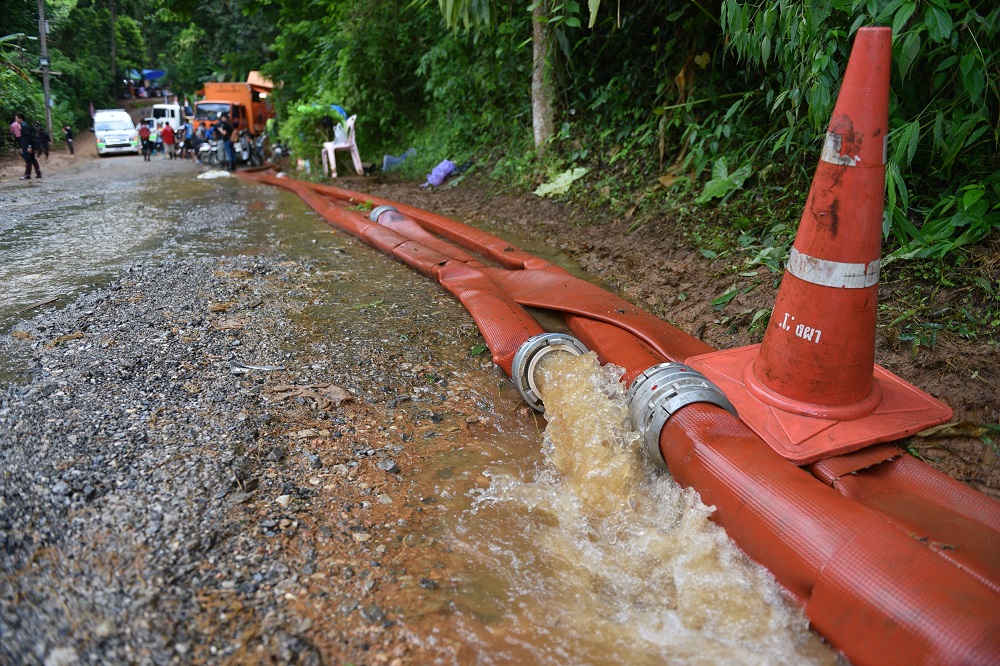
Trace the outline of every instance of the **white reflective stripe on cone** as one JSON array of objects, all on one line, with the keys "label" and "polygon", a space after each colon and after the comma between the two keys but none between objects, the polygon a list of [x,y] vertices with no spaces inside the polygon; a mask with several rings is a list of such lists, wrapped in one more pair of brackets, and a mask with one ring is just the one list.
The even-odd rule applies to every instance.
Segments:
[{"label": "white reflective stripe on cone", "polygon": [[[842,155],[843,141],[842,136],[838,134],[827,132],[825,138],[820,157],[821,161],[840,166],[859,166],[861,161],[860,155]],[[888,139],[887,135],[883,136],[882,165],[887,165]]]},{"label": "white reflective stripe on cone", "polygon": [[870,287],[878,283],[879,278],[881,259],[877,259],[867,264],[838,262],[826,260],[810,256],[800,252],[793,247],[785,270],[801,279],[814,284],[837,288],[845,288],[858,289]]}]

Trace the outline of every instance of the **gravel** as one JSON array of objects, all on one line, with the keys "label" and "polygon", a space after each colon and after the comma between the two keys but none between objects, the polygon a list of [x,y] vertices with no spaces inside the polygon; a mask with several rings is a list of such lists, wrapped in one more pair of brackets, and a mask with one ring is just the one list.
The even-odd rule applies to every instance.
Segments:
[{"label": "gravel", "polygon": [[[212,273],[244,272],[252,284],[275,271],[275,262],[247,257],[227,260],[201,259],[132,267],[108,288],[83,297],[68,307],[21,324],[12,334],[31,347],[27,383],[7,387],[0,396],[0,466],[3,476],[0,499],[0,544],[3,568],[0,661],[56,663],[145,661],[162,664],[185,652],[184,609],[192,603],[191,583],[197,583],[197,562],[231,532],[224,510],[238,484],[246,481],[248,464],[241,451],[256,440],[257,425],[251,415],[261,412],[260,384],[238,385],[227,363],[236,358],[242,332],[215,327],[205,302],[230,303],[253,298],[253,287]],[[253,343],[258,354],[273,355],[266,338],[257,336]],[[168,623],[160,622],[166,608],[175,609]]]},{"label": "gravel", "polygon": [[[323,663],[323,654],[352,659],[361,654],[392,665],[414,647],[400,637],[398,615],[387,612],[374,595],[407,572],[380,568],[387,545],[403,540],[380,522],[357,519],[357,510],[376,506],[388,512],[400,490],[370,487],[373,473],[392,481],[400,471],[401,444],[381,445],[354,432],[372,402],[400,399],[379,387],[390,386],[426,412],[441,396],[411,397],[425,381],[426,371],[386,376],[387,369],[362,363],[366,354],[342,344],[342,361],[336,391],[316,382],[323,358],[305,358],[301,327],[292,319],[298,303],[289,285],[306,293],[316,266],[278,257],[180,258],[133,265],[106,288],[81,297],[75,303],[19,323],[0,344],[27,364],[24,375],[0,393],[0,663],[69,664],[237,662]],[[321,582],[319,613],[336,617],[334,629],[318,627],[310,616],[288,608],[314,575]],[[321,483],[332,489],[338,523],[309,512],[327,508],[316,492]],[[289,424],[288,413],[310,413],[311,423]],[[318,634],[337,647],[317,647]]]}]

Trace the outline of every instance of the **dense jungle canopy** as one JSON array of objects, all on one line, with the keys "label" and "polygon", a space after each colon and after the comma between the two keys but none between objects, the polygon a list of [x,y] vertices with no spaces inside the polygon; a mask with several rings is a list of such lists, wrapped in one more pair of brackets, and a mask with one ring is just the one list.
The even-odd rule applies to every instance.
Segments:
[{"label": "dense jungle canopy", "polygon": [[[986,306],[944,325],[963,335],[996,335],[1000,327],[998,260],[983,260],[982,252],[995,252],[1000,216],[1000,6],[989,0],[833,0],[805,3],[782,0],[638,0],[626,3],[608,0],[311,0],[229,0],[207,3],[178,0],[43,0],[51,65],[54,124],[89,125],[88,108],[114,106],[128,71],[156,68],[166,73],[159,83],[190,99],[206,80],[244,81],[251,70],[259,70],[280,85],[274,97],[279,133],[298,157],[317,157],[331,103],[358,114],[358,142],[367,163],[415,147],[418,155],[405,165],[415,177],[445,158],[483,170],[501,186],[531,190],[560,176],[573,184],[563,196],[628,212],[636,224],[664,207],[725,220],[700,240],[707,257],[742,250],[741,265],[765,265],[778,272],[784,263],[856,30],[869,25],[892,26],[894,38],[885,218],[886,263],[912,266],[934,279],[949,280],[950,268],[978,261],[962,286]],[[8,123],[17,110],[39,119],[43,110],[38,71],[38,0],[5,0],[0,25],[0,109]],[[908,315],[915,341],[932,333],[919,321],[920,301]]]}]

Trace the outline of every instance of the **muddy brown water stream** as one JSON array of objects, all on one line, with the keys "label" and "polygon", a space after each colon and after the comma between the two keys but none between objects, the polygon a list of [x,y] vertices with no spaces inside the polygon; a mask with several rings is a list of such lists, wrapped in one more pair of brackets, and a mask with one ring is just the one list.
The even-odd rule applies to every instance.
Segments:
[{"label": "muddy brown water stream", "polygon": [[[322,293],[289,295],[313,303],[298,314],[304,332],[302,343],[333,358],[362,338],[377,349],[379,340],[410,341],[448,371],[448,391],[465,395],[486,428],[441,430],[450,446],[437,446],[442,453],[417,469],[407,470],[410,495],[437,498],[431,509],[440,513],[435,534],[407,535],[406,539],[428,545],[430,557],[447,573],[455,600],[449,608],[413,603],[406,621],[418,642],[450,646],[456,663],[615,663],[766,664],[835,663],[834,653],[809,631],[802,613],[785,602],[769,574],[747,560],[709,519],[712,510],[639,457],[636,436],[626,426],[626,410],[616,368],[601,368],[591,355],[573,359],[552,355],[543,386],[549,419],[527,416],[511,383],[482,357],[470,357],[471,320],[456,301],[433,283],[355,240],[334,231],[292,194],[234,179],[198,180],[194,165],[163,162],[150,169],[137,157],[94,161],[41,183],[0,185],[0,332],[33,313],[27,307],[58,296],[61,302],[102,285],[128,264],[185,255],[281,254],[293,260],[321,259],[329,278]],[[5,359],[6,381],[16,381],[16,359]],[[556,255],[547,257],[577,272]]]}]

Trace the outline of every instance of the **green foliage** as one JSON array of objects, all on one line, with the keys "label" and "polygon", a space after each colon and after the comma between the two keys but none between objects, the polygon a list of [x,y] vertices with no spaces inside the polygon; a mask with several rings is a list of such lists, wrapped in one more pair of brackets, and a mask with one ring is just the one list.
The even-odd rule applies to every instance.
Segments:
[{"label": "green foliage", "polygon": [[281,3],[279,23],[281,29],[274,41],[272,52],[273,60],[262,68],[264,72],[284,85],[277,95],[280,116],[301,100],[326,96],[358,116],[357,127],[358,144],[363,154],[398,151],[405,136],[424,123],[427,116],[424,81],[416,74],[420,60],[431,44],[430,36],[441,23],[436,9],[413,6],[409,0],[372,0],[366,3],[343,0],[319,0],[309,5],[292,2]]},{"label": "green foliage", "polygon": [[23,46],[27,37],[23,32],[0,37],[0,118],[4,119],[4,134],[6,134],[6,127],[16,113],[23,112],[29,117],[38,117],[38,113],[43,111],[41,89],[26,71],[27,65]]},{"label": "green foliage", "polygon": [[15,73],[23,79],[28,80],[29,78],[25,70],[24,41],[29,37],[23,33],[15,33],[0,37],[0,67],[6,69]]},{"label": "green foliage", "polygon": [[904,267],[898,263],[887,267],[882,281],[893,291],[893,298],[878,307],[889,322],[884,328],[901,342],[910,343],[915,354],[919,347],[932,348],[942,332],[965,339],[973,339],[981,336],[994,339],[1000,332],[1000,281],[996,272],[997,266],[996,255],[984,247],[956,252],[945,261],[937,259],[912,258]]},{"label": "green foliage", "polygon": [[[64,100],[71,111],[77,125],[89,124],[89,107],[91,103],[97,108],[116,106],[113,92],[116,88],[115,80],[111,72],[110,49],[110,12],[105,8],[78,5],[69,11],[65,19],[54,27],[50,43],[50,54],[53,68],[63,74],[52,83],[56,98]],[[128,35],[128,39],[134,41],[126,52],[141,48],[141,34],[133,33],[134,21],[123,15],[118,22],[119,30],[115,33]],[[125,57],[131,62],[138,57],[134,53]]]},{"label": "green foliage", "polygon": [[[416,74],[423,83],[426,106],[423,112],[427,119],[426,131],[421,133],[417,154],[427,155],[431,165],[446,157],[458,162],[478,153],[481,159],[495,151],[516,155],[520,152],[504,149],[516,144],[516,135],[531,125],[531,111],[527,85],[530,75],[530,51],[523,47],[523,36],[530,33],[530,14],[520,13],[497,26],[491,33],[477,36],[448,34],[430,46],[419,62]],[[524,95],[511,95],[510,90],[525,90]],[[492,56],[484,59],[483,53],[488,53]]]},{"label": "green foliage", "polygon": [[[498,4],[492,0],[438,0],[439,9],[446,25],[454,31],[460,30],[489,32],[498,23],[502,22],[498,17]],[[548,22],[550,26],[556,27],[564,25],[573,28],[581,27],[580,14],[581,10],[580,3],[576,0],[533,0],[525,10],[530,14],[539,2],[546,2],[548,7]],[[590,28],[596,20],[600,0],[589,0],[590,18]],[[428,4],[428,0],[423,0],[422,5]]]},{"label": "green foliage", "polygon": [[[89,120],[87,112],[90,101],[102,106],[112,100],[113,79],[111,75],[108,43],[110,39],[110,14],[106,9],[80,8],[75,2],[46,2],[46,17],[51,28],[46,43],[52,71],[61,73],[50,78],[50,98],[55,104],[50,108],[54,128],[69,123],[82,128]],[[21,26],[25,32],[20,37],[0,40],[0,59],[4,64],[0,78],[0,113],[7,118],[22,110],[32,122],[42,122],[45,117],[41,76],[35,72],[40,54],[40,44],[34,34],[37,30],[37,2],[10,2],[5,8],[6,14],[3,18],[6,24]],[[127,17],[120,17],[119,22],[122,53],[126,55],[141,47],[141,39],[134,21]],[[61,134],[56,131],[54,139],[58,140]]]},{"label": "green foliage", "polygon": [[1000,202],[998,181],[1000,130],[995,123],[1000,104],[997,80],[986,75],[1000,64],[1000,7],[975,1],[847,0],[813,3],[772,0],[749,3],[724,0],[721,15],[733,53],[755,71],[749,72],[763,95],[757,98],[770,111],[773,154],[780,150],[794,160],[816,152],[814,137],[819,136],[830,116],[853,34],[862,25],[892,25],[894,37],[885,231],[900,246],[893,258],[940,256],[987,236],[1000,225],[995,213]]},{"label": "green foliage", "polygon": [[33,80],[26,80],[14,71],[5,67],[0,67],[0,112],[4,121],[3,131],[6,135],[6,129],[16,113],[23,113],[29,118],[36,118],[43,117],[44,111],[41,89]]},{"label": "green foliage", "polygon": [[133,5],[119,8],[119,15],[125,11],[141,23],[146,43],[143,68],[163,69],[165,76],[159,83],[167,85],[175,92],[191,96],[207,81],[245,81],[249,71],[260,69],[272,59],[271,46],[278,32],[278,5],[267,0],[229,0],[225,2],[194,3],[189,0],[135,0]]},{"label": "green foliage", "polygon": [[211,41],[210,35],[201,25],[189,24],[177,32],[171,42],[171,48],[167,51],[170,55],[162,65],[168,68],[175,87],[182,91],[196,92],[204,82],[210,79],[214,69],[213,63],[204,57]]},{"label": "green foliage", "polygon": [[993,229],[1000,228],[1000,182],[993,182],[991,197],[987,197],[987,188],[981,183],[974,183],[964,186],[956,194],[943,196],[926,214],[923,223],[919,228],[912,224],[905,218],[900,219],[900,235],[905,234],[903,245],[887,256],[885,264],[897,259],[926,258],[940,259],[958,248],[978,242],[988,236]]},{"label": "green foliage", "polygon": [[336,77],[324,90],[332,90],[349,113],[358,113],[358,141],[363,150],[397,147],[405,134],[425,121],[427,112],[424,82],[416,75],[420,58],[427,46],[427,36],[438,23],[433,15],[408,9],[406,0],[373,0],[366,3],[356,3],[345,19],[338,24],[339,48],[331,75]]},{"label": "green foliage", "polygon": [[668,188],[680,185],[687,189],[724,151],[727,143],[741,143],[754,118],[745,118],[746,105],[721,103],[742,95],[743,84],[719,66],[722,35],[717,21],[691,2],[634,2],[627,12],[605,13],[596,16],[593,30],[573,30],[569,21],[562,26],[572,47],[561,63],[559,80],[565,80],[564,115],[555,153],[595,163],[616,175],[600,185],[606,187],[611,199],[617,198],[619,189],[637,181],[650,181],[663,176],[666,164]]},{"label": "green foliage", "polygon": [[116,65],[119,73],[144,69],[146,64],[145,53],[146,44],[141,31],[141,26],[137,20],[127,15],[116,16]]},{"label": "green foliage", "polygon": [[743,184],[752,173],[752,169],[749,164],[742,165],[730,174],[724,157],[720,157],[714,162],[712,170],[712,178],[705,186],[701,194],[695,199],[695,203],[705,203],[714,198],[719,198],[724,202],[730,198],[735,191],[742,189]]},{"label": "green foliage", "polygon": [[461,28],[467,31],[478,29],[487,30],[492,27],[495,13],[495,4],[490,0],[438,0],[440,11],[446,25],[456,31]]},{"label": "green foliage", "polygon": [[333,93],[327,93],[317,98],[288,109],[286,121],[281,125],[279,132],[281,138],[289,147],[293,155],[301,159],[308,159],[319,168],[320,163],[322,143],[333,140],[333,127],[331,123],[341,123],[345,119],[336,111],[331,109],[331,105],[337,103]]}]

